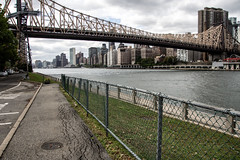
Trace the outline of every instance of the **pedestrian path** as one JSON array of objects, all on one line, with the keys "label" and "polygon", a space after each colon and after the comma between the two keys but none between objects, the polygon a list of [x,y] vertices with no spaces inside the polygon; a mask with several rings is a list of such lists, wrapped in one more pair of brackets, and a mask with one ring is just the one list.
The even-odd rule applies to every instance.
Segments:
[{"label": "pedestrian path", "polygon": [[110,159],[107,153],[88,128],[80,118],[74,109],[70,105],[66,99],[60,91],[58,84],[52,84],[48,85],[43,85],[32,105],[16,132],[5,151],[0,159],[3,160],[16,159],[20,160],[35,159],[46,159],[57,160],[61,159],[72,160],[78,159],[85,160],[106,160]]}]

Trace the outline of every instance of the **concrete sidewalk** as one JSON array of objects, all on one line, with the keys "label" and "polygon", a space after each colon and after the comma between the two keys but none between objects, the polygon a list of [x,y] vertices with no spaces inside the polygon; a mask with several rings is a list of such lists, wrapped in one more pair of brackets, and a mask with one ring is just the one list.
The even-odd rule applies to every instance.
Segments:
[{"label": "concrete sidewalk", "polygon": [[72,109],[70,105],[59,89],[58,84],[51,84],[49,85],[43,85],[43,86],[25,117],[21,123],[17,131],[2,156],[1,160],[10,160],[14,159],[23,160],[58,160],[62,159],[67,160],[106,160],[110,159],[106,151],[96,139],[88,128],[80,118],[74,109]]}]

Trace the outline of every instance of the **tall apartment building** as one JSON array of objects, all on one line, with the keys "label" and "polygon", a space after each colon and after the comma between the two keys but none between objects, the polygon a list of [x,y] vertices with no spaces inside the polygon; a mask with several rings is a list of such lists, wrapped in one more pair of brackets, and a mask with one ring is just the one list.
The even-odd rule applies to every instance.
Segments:
[{"label": "tall apartment building", "polygon": [[117,65],[127,65],[131,64],[131,48],[126,47],[128,46],[123,46],[125,45],[121,43],[118,48],[117,53]]},{"label": "tall apartment building", "polygon": [[74,48],[70,48],[70,63],[71,65],[75,65],[76,67],[76,49]]},{"label": "tall apartment building", "polygon": [[61,52],[60,58],[61,56],[61,67],[65,67],[68,63],[68,59],[66,58],[66,54],[62,53]]},{"label": "tall apartment building", "polygon": [[229,27],[230,23],[229,25],[228,15],[228,11],[226,11],[220,8],[211,8],[205,7],[204,10],[199,10],[198,13],[198,33],[200,33],[207,30],[211,27],[213,26],[220,25],[222,23],[226,29],[227,28],[230,31]]},{"label": "tall apartment building", "polygon": [[232,34],[235,39],[239,41],[237,42],[240,42],[240,35],[239,37],[240,33],[240,21],[237,21],[237,17],[230,17],[229,20],[231,21],[232,27]]},{"label": "tall apartment building", "polygon": [[55,67],[61,67],[61,58],[58,54],[56,57],[56,62],[54,66]]},{"label": "tall apartment building", "polygon": [[90,64],[88,65],[93,65],[98,63],[98,53],[100,52],[100,48],[94,47],[92,47],[88,49],[89,59],[88,63]]},{"label": "tall apartment building", "polygon": [[181,61],[188,62],[197,62],[198,60],[202,60],[203,58],[201,52],[197,51],[187,50],[181,49],[177,49],[177,59]]},{"label": "tall apartment building", "polygon": [[76,54],[76,64],[79,65],[83,63],[84,54],[80,52]]},{"label": "tall apartment building", "polygon": [[[238,28],[238,42],[240,42],[240,25]],[[238,21],[238,24],[240,24],[240,21]]]},{"label": "tall apartment building", "polygon": [[40,60],[36,60],[35,63],[35,67],[38,68],[42,68],[43,66],[42,61]]},{"label": "tall apartment building", "polygon": [[[228,18],[228,11],[226,11],[220,8],[211,8],[205,7],[204,10],[199,10],[198,13],[198,32],[200,33],[205,31],[209,29],[210,27],[215,26],[222,24],[226,28],[228,33],[232,34],[232,26],[231,22]],[[213,54],[212,56],[211,53],[209,53],[203,52],[203,60],[206,61],[206,60],[211,61],[215,59]]]},{"label": "tall apartment building", "polygon": [[166,56],[169,57],[171,56],[176,57],[177,55],[177,49],[173,48],[166,48]]},{"label": "tall apartment building", "polygon": [[131,64],[133,65],[137,63],[141,60],[141,48],[133,48],[131,51]]},{"label": "tall apartment building", "polygon": [[155,58],[156,56],[160,56],[161,55],[161,51],[159,47],[152,47],[152,48],[148,46],[142,46],[141,51],[141,57],[142,59],[151,58]]},{"label": "tall apartment building", "polygon": [[102,44],[102,46],[99,53],[98,54],[98,62],[99,60],[98,64],[101,65],[105,65],[107,63],[106,58],[107,52],[108,54],[108,48],[107,50],[106,44]]},{"label": "tall apartment building", "polygon": [[116,65],[117,65],[117,51],[114,43],[109,43],[109,50],[107,54],[107,66],[110,67]]}]

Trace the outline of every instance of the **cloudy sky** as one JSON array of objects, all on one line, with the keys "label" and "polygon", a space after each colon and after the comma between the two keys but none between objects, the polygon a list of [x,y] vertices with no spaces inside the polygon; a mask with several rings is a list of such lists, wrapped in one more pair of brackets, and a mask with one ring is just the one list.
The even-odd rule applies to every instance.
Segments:
[{"label": "cloudy sky", "polygon": [[[240,22],[240,4],[239,0],[169,0],[96,0],[56,0],[58,3],[83,13],[107,20],[109,20],[140,29],[156,33],[180,33],[191,32],[196,33],[197,31],[198,11],[206,7],[211,7],[222,8],[225,10],[229,11],[229,17],[237,17]],[[74,47],[76,48],[77,52],[81,51],[87,56],[89,46],[90,47],[101,47],[102,42],[85,41],[67,40],[39,39],[31,38],[30,43],[32,51],[32,57],[34,61],[38,59],[51,61],[57,55],[61,53],[66,53],[69,59],[69,48]]]}]

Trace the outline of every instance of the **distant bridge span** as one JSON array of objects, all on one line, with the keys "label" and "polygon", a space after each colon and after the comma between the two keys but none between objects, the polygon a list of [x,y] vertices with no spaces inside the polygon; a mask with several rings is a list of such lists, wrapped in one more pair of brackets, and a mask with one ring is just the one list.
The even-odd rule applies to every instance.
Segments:
[{"label": "distant bridge span", "polygon": [[[227,33],[226,29],[221,25],[213,27],[202,33],[194,34],[187,33],[185,34],[159,34],[147,32],[142,30],[111,22],[88,15],[82,13],[66,7],[52,0],[34,0],[34,5],[32,0],[23,0],[26,4],[25,8],[21,11],[22,5],[17,13],[21,20],[16,21],[16,19],[10,16],[9,21],[11,25],[10,26],[14,32],[20,31],[29,37],[62,39],[85,40],[98,41],[121,42],[139,44],[158,46],[173,48],[185,49],[219,54],[226,52],[231,54],[234,53],[240,55],[240,46],[239,42],[233,39],[231,35]],[[6,15],[10,13],[8,7],[11,1],[12,0],[6,0],[4,8]],[[38,9],[41,13],[37,16],[28,14],[33,12]],[[21,2],[21,0],[17,0],[17,2]],[[32,6],[39,6],[35,8]]]}]

